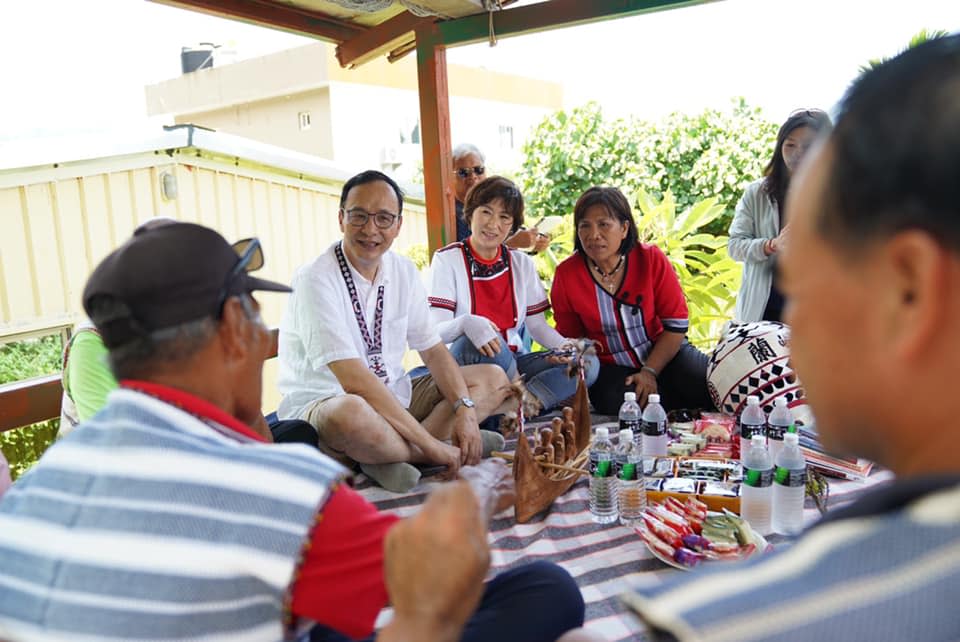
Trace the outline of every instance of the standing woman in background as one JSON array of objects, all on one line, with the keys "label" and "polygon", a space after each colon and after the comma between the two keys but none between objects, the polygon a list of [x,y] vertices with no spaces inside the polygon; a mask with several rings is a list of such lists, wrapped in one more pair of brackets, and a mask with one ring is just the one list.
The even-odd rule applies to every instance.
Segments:
[{"label": "standing woman in background", "polygon": [[808,149],[819,134],[827,132],[832,126],[829,116],[819,108],[794,111],[779,130],[773,156],[764,170],[764,178],[749,184],[737,206],[729,232],[728,253],[735,260],[744,262],[742,284],[736,303],[736,321],[747,322],[763,320],[780,321],[784,302],[777,280],[777,257],[788,237],[788,226],[784,225],[784,202],[790,181]]}]

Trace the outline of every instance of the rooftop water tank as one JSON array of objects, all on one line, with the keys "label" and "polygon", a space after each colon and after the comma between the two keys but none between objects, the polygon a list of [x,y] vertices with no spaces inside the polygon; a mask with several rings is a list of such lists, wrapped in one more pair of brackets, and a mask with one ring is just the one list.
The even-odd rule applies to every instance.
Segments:
[{"label": "rooftop water tank", "polygon": [[191,47],[181,47],[181,66],[183,74],[191,73],[199,69],[212,68],[214,51],[217,46],[212,43],[200,43],[199,45]]}]

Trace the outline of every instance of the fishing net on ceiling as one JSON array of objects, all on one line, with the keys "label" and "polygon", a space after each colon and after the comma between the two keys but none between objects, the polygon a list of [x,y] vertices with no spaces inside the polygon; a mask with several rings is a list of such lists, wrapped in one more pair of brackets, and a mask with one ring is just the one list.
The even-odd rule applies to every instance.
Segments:
[{"label": "fishing net on ceiling", "polygon": [[[430,2],[416,2],[412,0],[328,0],[345,8],[370,13],[380,11],[389,7],[395,3],[400,4],[415,15],[422,17],[434,16],[441,17],[452,17],[434,7],[429,6]],[[477,5],[477,9],[490,11],[500,8],[502,0],[468,0],[472,4]],[[434,6],[445,4],[433,2]]]}]

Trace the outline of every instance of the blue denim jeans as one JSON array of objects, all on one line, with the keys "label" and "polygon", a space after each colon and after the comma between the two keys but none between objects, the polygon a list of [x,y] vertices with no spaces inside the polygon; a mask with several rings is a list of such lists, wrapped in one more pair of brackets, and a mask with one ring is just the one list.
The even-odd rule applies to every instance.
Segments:
[{"label": "blue denim jeans", "polygon": [[[495,364],[500,366],[511,380],[518,374],[522,376],[529,391],[533,393],[542,404],[545,412],[557,407],[576,392],[577,378],[567,376],[567,365],[548,363],[546,352],[528,353],[519,355],[510,350],[502,340],[500,351],[492,357],[486,357],[477,350],[466,336],[461,336],[450,345],[450,352],[460,365],[487,364]],[[585,382],[588,387],[596,380],[599,372],[599,361],[595,355],[589,355],[584,358]]]}]

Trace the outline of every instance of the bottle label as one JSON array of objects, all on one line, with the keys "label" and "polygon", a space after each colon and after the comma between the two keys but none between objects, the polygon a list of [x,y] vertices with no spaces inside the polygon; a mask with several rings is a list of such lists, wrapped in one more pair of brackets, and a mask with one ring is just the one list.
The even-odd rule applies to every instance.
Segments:
[{"label": "bottle label", "polygon": [[790,469],[777,466],[774,473],[774,478],[777,484],[788,487],[805,487],[806,483],[806,467],[799,469]]},{"label": "bottle label", "polygon": [[636,462],[628,462],[621,465],[618,478],[625,481],[634,481],[638,479],[638,470]]},{"label": "bottle label", "polygon": [[741,438],[748,441],[755,435],[765,436],[767,431],[765,424],[745,424],[741,423],[740,428]]},{"label": "bottle label", "polygon": [[664,422],[648,421],[642,421],[642,431],[644,435],[657,437],[666,434],[666,425]]},{"label": "bottle label", "polygon": [[628,429],[636,436],[640,431],[640,421],[636,419],[619,419],[619,429],[622,430]]},{"label": "bottle label", "polygon": [[590,456],[591,466],[591,474],[595,477],[599,477],[604,478],[613,476],[613,462],[609,453],[597,453]]},{"label": "bottle label", "polygon": [[769,424],[767,432],[769,438],[778,441],[783,441],[784,434],[795,431],[792,424],[788,426],[783,425]]},{"label": "bottle label", "polygon": [[763,469],[751,469],[744,466],[744,474],[742,483],[745,485],[758,488],[762,488],[771,486],[773,479],[773,468]]}]

